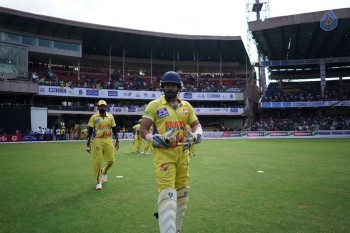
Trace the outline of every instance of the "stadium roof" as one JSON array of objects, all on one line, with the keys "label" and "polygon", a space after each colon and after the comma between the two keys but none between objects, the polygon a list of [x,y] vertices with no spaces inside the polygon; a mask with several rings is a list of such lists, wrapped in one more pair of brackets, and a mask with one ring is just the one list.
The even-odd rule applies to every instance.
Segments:
[{"label": "stadium roof", "polygon": [[174,60],[189,61],[195,61],[194,54],[198,53],[199,61],[219,61],[221,56],[223,62],[238,62],[242,65],[250,62],[249,58],[242,40],[240,36],[201,36],[183,35],[162,33],[121,28],[80,22],[45,16],[0,7],[0,28],[13,31],[20,32],[24,34],[32,34],[46,36],[53,38],[62,38],[81,41],[83,45],[83,56],[87,54],[107,56],[111,47],[112,56],[123,57],[123,50],[127,57],[145,59],[150,59],[152,52],[153,59],[166,60]]},{"label": "stadium roof", "polygon": [[[337,27],[331,31],[324,31],[320,26],[320,21],[328,11],[324,11],[271,18],[263,20],[252,21],[247,24],[257,45],[258,51],[262,56],[266,60],[272,61],[277,60],[287,60],[308,59],[323,58],[350,57],[350,8],[344,9],[337,9],[333,11],[338,21]],[[327,68],[331,68],[334,66],[345,65],[350,66],[350,61],[343,64],[327,64]],[[316,69],[316,76],[319,75],[318,66],[314,66]],[[279,68],[294,68],[292,67],[278,67]],[[350,71],[346,72],[350,77]],[[298,65],[293,67],[298,68]],[[335,76],[340,75],[335,73]],[[272,69],[277,67],[270,67]]]}]

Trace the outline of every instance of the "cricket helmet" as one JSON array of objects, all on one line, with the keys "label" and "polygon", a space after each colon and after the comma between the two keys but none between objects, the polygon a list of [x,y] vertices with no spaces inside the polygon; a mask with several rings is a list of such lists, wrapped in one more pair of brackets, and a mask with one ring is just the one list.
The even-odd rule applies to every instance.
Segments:
[{"label": "cricket helmet", "polygon": [[182,85],[181,79],[180,75],[177,72],[171,71],[167,72],[163,75],[161,82],[161,88],[164,88],[164,84],[167,83],[175,83],[177,84],[179,89],[181,89]]},{"label": "cricket helmet", "polygon": [[102,100],[101,100],[98,102],[98,106],[103,105],[107,106],[107,105],[106,101]]}]

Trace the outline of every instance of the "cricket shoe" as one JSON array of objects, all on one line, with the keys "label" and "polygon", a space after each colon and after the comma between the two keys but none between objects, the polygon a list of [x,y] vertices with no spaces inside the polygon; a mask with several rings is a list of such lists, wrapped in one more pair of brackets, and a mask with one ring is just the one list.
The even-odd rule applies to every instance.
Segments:
[{"label": "cricket shoe", "polygon": [[106,183],[108,181],[107,174],[103,175],[105,174],[102,174],[102,181]]},{"label": "cricket shoe", "polygon": [[102,190],[102,183],[100,182],[96,184],[96,190]]}]

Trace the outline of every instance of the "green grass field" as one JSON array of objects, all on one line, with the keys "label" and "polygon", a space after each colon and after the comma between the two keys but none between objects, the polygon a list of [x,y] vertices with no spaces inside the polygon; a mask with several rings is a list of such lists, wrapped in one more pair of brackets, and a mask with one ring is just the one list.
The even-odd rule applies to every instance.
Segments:
[{"label": "green grass field", "polygon": [[[190,173],[191,196],[183,227],[184,233],[279,232],[350,232],[350,139],[288,139],[252,140],[204,140],[197,148],[196,156],[190,158]],[[62,143],[0,144],[0,182],[1,186],[0,199],[0,232],[109,232],[132,233],[151,233],[158,232],[158,222],[153,216],[156,211],[157,192],[153,172],[153,155],[138,155],[130,153],[131,141],[122,141],[117,156],[117,162],[109,173],[109,182],[103,186],[103,191],[96,191],[91,165],[91,155],[85,152],[85,142]]]}]

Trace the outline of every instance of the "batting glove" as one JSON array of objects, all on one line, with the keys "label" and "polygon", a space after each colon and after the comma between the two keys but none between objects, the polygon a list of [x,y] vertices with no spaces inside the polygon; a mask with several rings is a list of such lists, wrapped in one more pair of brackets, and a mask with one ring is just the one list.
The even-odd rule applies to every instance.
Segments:
[{"label": "batting glove", "polygon": [[195,144],[197,144],[201,142],[202,134],[198,133],[194,133],[189,130],[187,130],[186,135],[184,138],[183,143],[184,141],[183,148],[185,150],[187,150],[188,149]]},{"label": "batting glove", "polygon": [[173,129],[169,129],[165,134],[161,135],[157,134],[152,136],[152,145],[155,147],[159,147],[164,148],[169,147],[176,141],[176,137],[175,130]]},{"label": "batting glove", "polygon": [[201,142],[202,134],[198,133],[194,133],[189,130],[187,130],[186,137],[185,135],[184,142],[188,142],[192,144],[197,144]]}]

